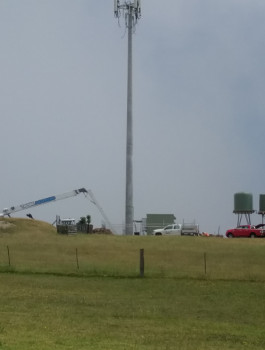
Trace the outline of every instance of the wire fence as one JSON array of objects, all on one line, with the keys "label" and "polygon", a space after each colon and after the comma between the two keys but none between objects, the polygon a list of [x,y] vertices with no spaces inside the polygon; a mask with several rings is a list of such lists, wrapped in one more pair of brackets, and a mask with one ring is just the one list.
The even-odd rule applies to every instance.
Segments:
[{"label": "wire fence", "polygon": [[216,255],[212,252],[193,251],[188,254],[176,251],[173,257],[172,252],[157,252],[147,249],[142,248],[136,251],[128,251],[124,257],[123,252],[117,251],[110,254],[106,254],[91,250],[87,252],[80,247],[73,247],[64,251],[59,251],[55,254],[46,250],[36,252],[32,251],[27,253],[20,251],[15,247],[8,245],[0,248],[0,272],[37,273],[69,275],[93,276],[116,277],[183,278],[238,280],[265,281],[265,249],[263,255],[255,258],[252,255],[242,256],[236,254]]}]

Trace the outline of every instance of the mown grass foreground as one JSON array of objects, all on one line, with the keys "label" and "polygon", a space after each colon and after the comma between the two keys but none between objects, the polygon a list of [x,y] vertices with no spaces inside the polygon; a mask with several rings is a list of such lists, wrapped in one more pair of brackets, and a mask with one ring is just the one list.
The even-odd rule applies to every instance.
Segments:
[{"label": "mown grass foreground", "polygon": [[[54,228],[45,223],[27,220],[4,219],[13,225],[0,230],[0,335],[0,349],[125,349],[265,349],[264,321],[265,299],[264,271],[265,259],[265,240],[252,239],[234,240],[194,237],[133,237],[91,236],[83,235],[71,237],[57,235]],[[145,248],[145,278],[139,278],[139,248]],[[7,245],[10,250],[11,267],[7,262]],[[203,257],[206,252],[207,259],[207,269],[205,274]],[[76,248],[79,253],[79,270],[76,264]]]}]

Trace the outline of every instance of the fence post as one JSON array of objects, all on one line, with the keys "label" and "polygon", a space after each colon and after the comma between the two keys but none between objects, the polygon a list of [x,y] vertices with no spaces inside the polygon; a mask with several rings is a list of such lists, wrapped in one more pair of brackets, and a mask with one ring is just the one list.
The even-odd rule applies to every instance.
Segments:
[{"label": "fence post", "polygon": [[79,267],[78,254],[78,250],[76,247],[76,260],[77,268],[79,271]]},{"label": "fence post", "polygon": [[11,266],[10,257],[9,245],[8,247],[7,245],[7,252],[8,256],[9,268]]},{"label": "fence post", "polygon": [[144,277],[144,249],[140,249],[140,277]]},{"label": "fence post", "polygon": [[206,255],[206,251],[204,254],[204,268],[205,276],[207,273],[207,266]]}]

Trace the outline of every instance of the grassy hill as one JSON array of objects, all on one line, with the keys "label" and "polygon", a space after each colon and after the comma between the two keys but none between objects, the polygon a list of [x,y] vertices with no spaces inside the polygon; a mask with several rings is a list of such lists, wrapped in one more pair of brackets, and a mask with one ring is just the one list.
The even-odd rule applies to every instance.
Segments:
[{"label": "grassy hill", "polygon": [[[54,227],[44,222],[26,219],[0,219],[0,350],[51,350],[85,349],[94,350],[122,350],[126,349],[143,350],[227,350],[260,350],[265,348],[264,318],[265,300],[265,275],[263,266],[265,262],[265,239],[228,239],[197,237],[164,237],[146,236],[123,237],[107,235],[89,235],[83,234],[72,236],[58,235]],[[139,278],[139,248],[145,248],[145,278]],[[10,257],[10,267],[8,259],[8,250]]]},{"label": "grassy hill", "polygon": [[14,235],[19,239],[44,239],[48,237],[51,238],[56,234],[56,228],[48,223],[47,222],[29,219],[13,218],[0,218],[0,232],[1,238],[8,234]]},{"label": "grassy hill", "polygon": [[135,277],[139,275],[139,251],[142,247],[145,251],[145,277],[203,278],[228,280],[265,281],[265,273],[263,267],[265,263],[265,239],[227,239],[211,237],[147,236],[124,236],[80,234],[71,236],[57,234],[53,226],[44,222],[27,219],[5,218],[0,220],[0,267],[2,271],[9,268],[9,262],[7,258],[7,246],[10,254],[10,268],[17,271],[89,275],[98,276],[108,276]]}]

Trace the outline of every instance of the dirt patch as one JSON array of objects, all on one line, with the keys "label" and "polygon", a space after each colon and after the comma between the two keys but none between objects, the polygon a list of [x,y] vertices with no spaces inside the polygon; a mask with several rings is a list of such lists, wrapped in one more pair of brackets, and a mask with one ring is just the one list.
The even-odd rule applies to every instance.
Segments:
[{"label": "dirt patch", "polygon": [[15,227],[15,225],[11,223],[4,221],[1,220],[0,223],[0,230],[3,229],[3,230],[6,229],[13,227]]}]

